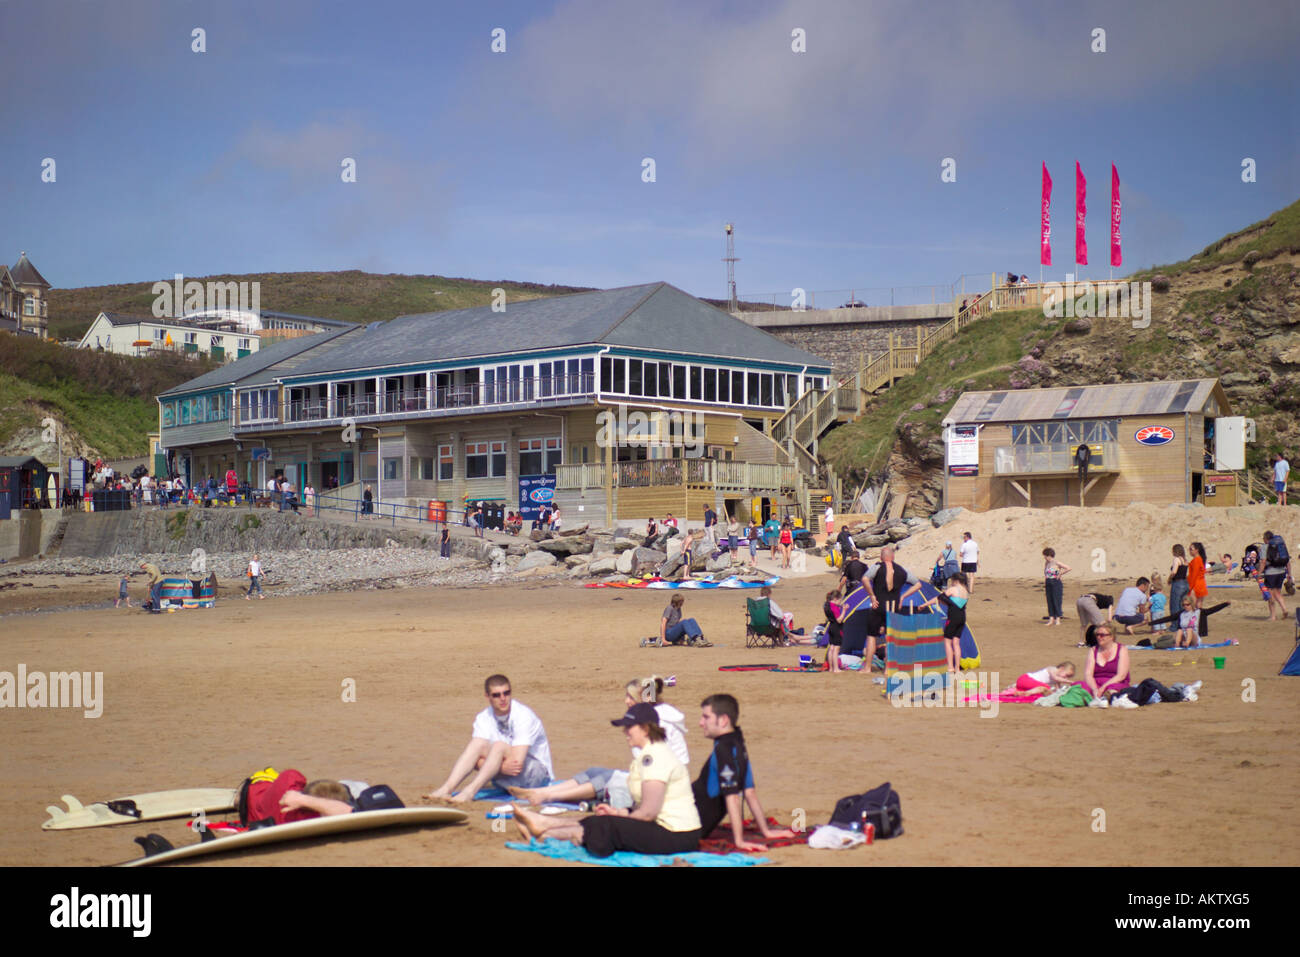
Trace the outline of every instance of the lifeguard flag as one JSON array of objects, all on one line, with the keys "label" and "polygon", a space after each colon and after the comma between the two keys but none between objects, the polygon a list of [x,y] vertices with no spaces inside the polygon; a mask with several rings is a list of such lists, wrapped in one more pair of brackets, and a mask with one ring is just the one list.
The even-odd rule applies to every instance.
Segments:
[{"label": "lifeguard flag", "polygon": [[1116,167],[1112,163],[1111,196],[1111,229],[1110,262],[1111,266],[1122,266],[1121,235],[1121,213],[1120,182]]},{"label": "lifeguard flag", "polygon": [[1040,254],[1040,264],[1045,265],[1051,265],[1051,254],[1050,205],[1052,181],[1044,160],[1042,167],[1041,227]]},{"label": "lifeguard flag", "polygon": [[1076,162],[1076,264],[1088,265],[1086,237],[1085,232],[1086,208],[1086,180],[1077,161]]}]

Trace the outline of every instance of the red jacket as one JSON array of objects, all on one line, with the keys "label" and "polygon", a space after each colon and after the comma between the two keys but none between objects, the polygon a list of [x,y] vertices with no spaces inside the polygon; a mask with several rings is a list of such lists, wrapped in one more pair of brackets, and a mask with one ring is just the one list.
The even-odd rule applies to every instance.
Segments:
[{"label": "red jacket", "polygon": [[280,773],[274,782],[255,782],[250,785],[248,795],[248,818],[250,823],[270,817],[278,824],[313,818],[319,816],[315,811],[299,808],[287,811],[280,806],[280,800],[286,792],[293,790],[302,791],[308,783],[302,773],[294,769],[289,769]]}]

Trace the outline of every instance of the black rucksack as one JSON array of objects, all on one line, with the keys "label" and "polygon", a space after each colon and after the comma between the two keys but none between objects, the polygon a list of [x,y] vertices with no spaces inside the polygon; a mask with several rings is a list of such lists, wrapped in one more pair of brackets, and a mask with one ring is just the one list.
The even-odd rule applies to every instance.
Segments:
[{"label": "black rucksack", "polygon": [[1267,565],[1274,567],[1283,567],[1291,560],[1283,538],[1279,535],[1272,538],[1267,545]]},{"label": "black rucksack", "polygon": [[885,839],[903,835],[901,819],[901,801],[897,792],[887,783],[862,794],[844,797],[838,801],[830,821],[835,827],[850,828],[856,821],[861,829],[869,822],[875,829],[875,837]]}]

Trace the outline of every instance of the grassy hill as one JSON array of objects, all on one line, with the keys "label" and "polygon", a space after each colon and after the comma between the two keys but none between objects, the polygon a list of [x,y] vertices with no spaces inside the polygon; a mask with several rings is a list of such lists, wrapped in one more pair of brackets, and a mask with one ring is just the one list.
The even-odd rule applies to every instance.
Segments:
[{"label": "grassy hill", "polygon": [[157,407],[154,395],[216,367],[207,359],[190,360],[179,354],[137,358],[87,350],[76,350],[30,337],[1,334],[0,339],[0,446],[7,454],[30,453],[53,463],[58,454],[41,437],[43,419],[50,417],[58,421],[63,432],[65,454],[93,452],[110,459],[137,457],[147,453],[147,433],[157,429]]},{"label": "grassy hill", "polygon": [[970,326],[927,358],[917,370],[877,396],[861,419],[832,431],[822,442],[822,456],[853,483],[888,472],[889,483],[906,487],[920,505],[936,506],[942,481],[943,451],[940,422],[961,392],[1217,376],[1231,399],[1233,413],[1256,419],[1258,440],[1248,448],[1248,465],[1259,470],[1274,450],[1300,453],[1300,201],[1259,222],[1210,244],[1195,257],[1133,275],[1134,280],[1151,280],[1154,297],[1151,327],[1137,330],[1126,320],[1094,319],[1082,329],[1066,318],[1049,319],[1039,309],[999,312]]},{"label": "grassy hill", "polygon": [[[430,275],[373,274],[354,270],[341,272],[306,272],[186,277],[203,282],[260,282],[260,306],[267,310],[363,323],[391,319],[398,315],[449,310],[490,305],[493,288],[503,287],[510,302],[587,291],[590,287],[452,278]],[[152,282],[50,290],[50,335],[59,338],[80,338],[100,311],[150,315],[155,298]],[[716,306],[725,307],[724,300],[704,300]],[[741,308],[763,308],[758,304],[744,303]]]}]

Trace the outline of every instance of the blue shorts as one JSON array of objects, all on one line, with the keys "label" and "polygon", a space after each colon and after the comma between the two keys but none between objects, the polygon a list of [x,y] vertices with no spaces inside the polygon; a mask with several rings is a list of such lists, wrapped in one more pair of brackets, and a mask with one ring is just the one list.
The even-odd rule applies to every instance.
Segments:
[{"label": "blue shorts", "polygon": [[1280,493],[1284,492],[1286,489],[1286,481],[1278,481],[1274,480],[1274,486],[1275,492]]}]

